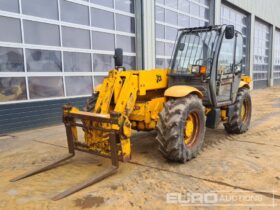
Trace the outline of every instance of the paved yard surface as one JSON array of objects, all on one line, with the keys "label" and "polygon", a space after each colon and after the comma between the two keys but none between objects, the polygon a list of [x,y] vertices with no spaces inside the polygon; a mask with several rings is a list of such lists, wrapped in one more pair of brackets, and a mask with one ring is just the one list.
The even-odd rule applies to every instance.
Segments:
[{"label": "paved yard surface", "polygon": [[[254,209],[272,209],[274,204],[275,209],[280,209],[280,88],[254,90],[252,93],[254,109],[251,129],[244,135],[226,135],[222,125],[216,130],[207,129],[204,149],[197,158],[185,164],[172,164],[165,161],[158,152],[154,132],[146,133],[135,133],[133,140],[133,159],[131,163],[122,164],[117,174],[101,182],[64,199],[55,202],[50,200],[53,195],[67,188],[91,177],[92,174],[100,172],[110,164],[109,160],[86,154],[80,153],[73,159],[50,171],[10,184],[10,179],[26,171],[53,161],[66,153],[66,139],[63,125],[9,134],[0,137],[0,209],[88,209],[92,208],[109,209],[191,209],[195,207],[184,206],[190,199],[190,193],[202,193],[205,199],[210,192],[218,193],[213,198],[233,199],[237,197],[239,206],[227,205],[211,205],[208,209],[252,209],[246,204],[254,202]],[[166,193],[179,193],[183,196],[180,203],[170,204],[166,202]],[[206,207],[200,206],[195,209],[203,209]],[[222,204],[230,204],[229,201]]]}]

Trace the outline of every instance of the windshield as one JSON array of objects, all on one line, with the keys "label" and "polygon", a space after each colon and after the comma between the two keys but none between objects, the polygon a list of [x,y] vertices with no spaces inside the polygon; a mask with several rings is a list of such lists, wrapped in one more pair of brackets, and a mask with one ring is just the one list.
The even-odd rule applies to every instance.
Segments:
[{"label": "windshield", "polygon": [[177,48],[175,53],[175,57],[172,66],[172,73],[184,73],[191,74],[191,70],[193,65],[203,65],[207,67],[207,72],[209,73],[212,62],[217,41],[219,36],[219,32],[215,30],[210,31],[196,32],[189,33],[191,32],[183,32],[179,37]]}]

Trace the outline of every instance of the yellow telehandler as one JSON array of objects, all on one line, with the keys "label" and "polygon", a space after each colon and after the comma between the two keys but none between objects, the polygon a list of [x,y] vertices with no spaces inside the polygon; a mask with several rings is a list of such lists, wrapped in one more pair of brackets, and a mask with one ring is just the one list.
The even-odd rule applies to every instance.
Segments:
[{"label": "yellow telehandler", "polygon": [[[112,167],[88,180],[55,196],[53,200],[58,200],[101,180],[111,175],[117,171],[119,160],[128,162],[131,158],[131,141],[132,129],[140,131],[158,130],[156,139],[159,145],[159,150],[166,159],[183,163],[197,156],[203,145],[206,127],[216,128],[220,122],[224,123],[225,130],[232,134],[239,134],[247,131],[250,125],[252,105],[249,93],[251,78],[242,74],[243,46],[242,35],[231,25],[214,26],[179,29],[177,39],[169,69],[137,70],[127,70],[123,67],[122,56],[122,49],[115,49],[115,68],[109,72],[102,84],[95,87],[92,95],[87,101],[85,110],[81,110],[68,104],[63,107],[63,120],[66,130],[69,151],[69,155],[51,164],[19,176],[11,181],[16,181],[49,169],[61,162],[74,156],[75,150],[87,152],[112,158]],[[77,127],[82,127],[84,134],[84,140],[78,139]]]}]

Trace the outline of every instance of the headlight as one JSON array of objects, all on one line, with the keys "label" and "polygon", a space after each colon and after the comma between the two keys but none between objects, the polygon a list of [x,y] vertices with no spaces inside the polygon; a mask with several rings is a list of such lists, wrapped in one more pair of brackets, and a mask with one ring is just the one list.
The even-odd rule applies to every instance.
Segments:
[{"label": "headlight", "polygon": [[200,66],[196,65],[193,65],[192,68],[192,73],[195,74],[199,74],[200,72]]}]

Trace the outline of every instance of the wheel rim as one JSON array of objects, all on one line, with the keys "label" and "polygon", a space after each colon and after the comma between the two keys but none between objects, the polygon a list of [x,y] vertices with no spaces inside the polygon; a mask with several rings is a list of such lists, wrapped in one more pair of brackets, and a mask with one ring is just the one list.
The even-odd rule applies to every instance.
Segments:
[{"label": "wheel rim", "polygon": [[247,122],[249,118],[249,114],[250,110],[248,109],[250,109],[249,105],[249,101],[245,99],[242,104],[240,113],[241,119],[242,122],[245,123]]},{"label": "wheel rim", "polygon": [[199,118],[197,113],[196,112],[192,112],[188,115],[185,126],[185,130],[184,141],[186,145],[187,146],[191,147],[195,142],[196,141],[199,129]]}]

